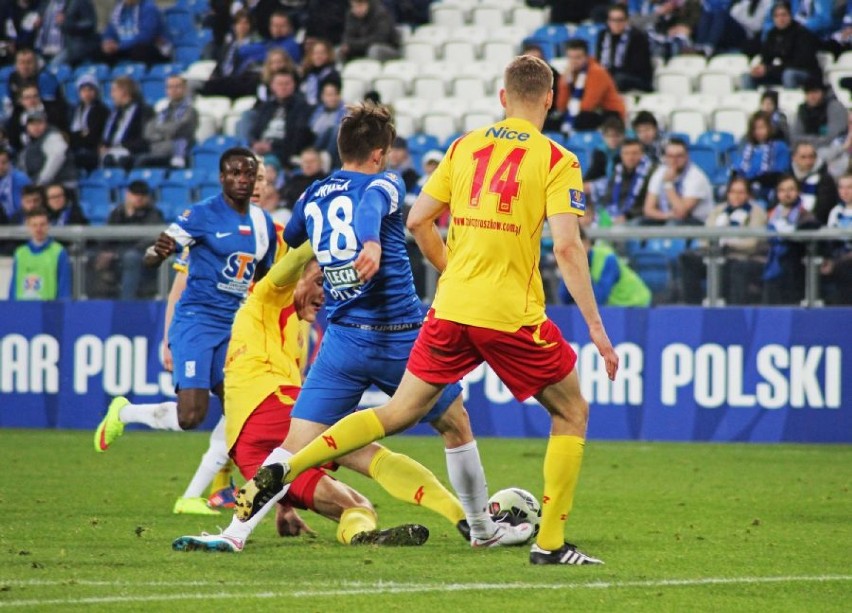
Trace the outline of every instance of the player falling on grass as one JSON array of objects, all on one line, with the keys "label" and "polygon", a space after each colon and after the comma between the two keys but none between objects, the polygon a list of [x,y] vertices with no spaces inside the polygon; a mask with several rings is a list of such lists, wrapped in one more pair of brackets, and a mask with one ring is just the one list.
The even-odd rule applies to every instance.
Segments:
[{"label": "player falling on grass", "polygon": [[[285,230],[284,240],[293,247],[309,241],[323,272],[329,323],[316,358],[292,411],[292,424],[283,446],[273,451],[263,464],[279,464],[329,426],[355,410],[364,391],[373,385],[390,394],[397,388],[423,317],[406,251],[401,209],[405,191],[399,175],[383,171],[395,131],[387,107],[368,105],[350,106],[339,130],[338,147],[344,168],[309,187],[294,207],[293,214]],[[449,478],[464,508],[465,522],[459,522],[459,528],[474,547],[518,545],[528,541],[533,528],[527,523],[516,526],[494,522],[487,512],[488,491],[483,469],[461,397],[461,386],[454,381],[418,417],[433,425],[444,437]],[[415,482],[407,476],[410,470],[397,459],[387,458],[388,483],[395,478],[401,487]],[[354,261],[369,260],[369,281],[363,283],[354,267]],[[281,491],[277,496],[269,495],[272,503],[285,494]]]},{"label": "player falling on grass", "polygon": [[[156,429],[185,430],[196,428],[206,418],[210,391],[223,398],[223,366],[234,315],[256,273],[259,278],[274,260],[276,245],[274,225],[268,213],[250,203],[256,179],[258,164],[254,153],[244,148],[230,148],[220,158],[220,181],[223,193],[195,204],[178,217],[146,252],[144,264],[157,267],[178,248],[189,247],[192,264],[169,330],[169,344],[173,355],[177,402],[135,405],[122,398],[115,398],[95,433],[96,451],[105,451],[114,440],[123,433],[124,423],[144,423]],[[189,497],[181,512],[201,512],[207,502],[202,498]]]},{"label": "player falling on grass", "polygon": [[[619,361],[604,329],[593,295],[585,250],[580,239],[578,221],[585,208],[580,166],[575,156],[539,133],[552,102],[552,72],[548,65],[535,57],[516,57],[506,68],[500,97],[507,119],[457,139],[418,197],[407,223],[424,255],[442,273],[436,297],[412,351],[407,371],[391,400],[380,408],[352,413],[315,438],[283,464],[262,467],[237,495],[237,513],[245,520],[306,468],[320,464],[375,440],[412,426],[429,410],[449,385],[486,360],[519,401],[533,396],[551,413],[552,425],[544,461],[541,529],[529,555],[531,564],[602,564],[564,540],[565,524],[571,510],[584,449],[589,407],[581,395],[575,364],[576,356],[557,328],[546,316],[539,267],[541,230],[546,218],[550,224],[557,264],[589,328],[590,336],[603,358],[609,378],[614,379]],[[362,251],[354,267],[362,277],[373,278],[381,255],[376,248]],[[445,245],[433,222],[449,210],[453,219]]]},{"label": "player falling on grass", "polygon": [[[235,319],[225,367],[225,415],[228,450],[243,475],[247,480],[287,435],[290,427],[292,406],[300,391],[306,331],[304,324],[313,321],[323,301],[322,274],[315,262],[311,262],[300,280],[297,272],[312,255],[310,244],[288,253],[254,289]],[[420,545],[428,538],[428,529],[418,525],[405,525],[383,530],[376,529],[376,515],[368,500],[352,488],[327,476],[324,470],[315,468],[302,473],[276,508],[276,523],[281,536],[298,534],[307,527],[290,509],[290,505],[311,509],[339,523],[337,539],[346,544]],[[412,504],[421,504],[442,515],[455,525],[465,516],[459,501],[447,491],[427,469],[411,459],[374,443],[339,460],[340,464],[374,479],[395,497]],[[181,536],[172,543],[175,550],[239,552],[264,513],[260,513],[244,523],[235,518],[221,535]]]}]

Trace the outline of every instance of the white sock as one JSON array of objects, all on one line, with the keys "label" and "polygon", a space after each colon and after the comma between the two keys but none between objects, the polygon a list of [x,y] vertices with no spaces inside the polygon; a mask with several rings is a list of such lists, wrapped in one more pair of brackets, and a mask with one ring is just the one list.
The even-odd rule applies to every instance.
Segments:
[{"label": "white sock", "polygon": [[[245,522],[240,521],[235,514],[230,524],[223,532],[223,535],[245,542],[254,529],[270,511],[274,508],[278,501],[284,497],[289,489],[289,484],[284,489],[275,496],[255,514],[252,518]],[[280,447],[275,448],[264,461],[263,465],[286,462],[293,454]]]},{"label": "white sock", "polygon": [[473,536],[477,537],[488,538],[494,534],[495,527],[491,518],[487,511],[488,491],[484,471],[481,463],[476,440],[467,444],[451,449],[445,449],[448,473],[450,481],[462,505]]},{"label": "white sock", "polygon": [[229,458],[225,435],[225,418],[221,416],[210,436],[208,449],[202,457],[199,465],[183,496],[185,498],[194,498],[201,497],[216,475]]},{"label": "white sock", "polygon": [[174,400],[155,404],[129,404],[123,407],[119,413],[119,420],[123,423],[139,423],[144,424],[153,429],[162,430],[181,431],[178,420],[177,408],[177,404]]}]

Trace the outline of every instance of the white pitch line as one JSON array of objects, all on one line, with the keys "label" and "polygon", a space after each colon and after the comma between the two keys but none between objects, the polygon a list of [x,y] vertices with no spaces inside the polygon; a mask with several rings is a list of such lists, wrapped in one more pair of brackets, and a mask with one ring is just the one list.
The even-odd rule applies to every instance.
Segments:
[{"label": "white pitch line", "polygon": [[[186,600],[203,600],[221,598],[232,599],[236,597],[248,599],[292,598],[415,593],[440,593],[468,591],[615,589],[704,586],[711,585],[769,584],[774,583],[852,581],[852,575],[821,575],[817,576],[799,576],[675,579],[636,581],[601,581],[570,584],[518,583],[500,584],[478,583],[462,583],[441,585],[386,582],[350,584],[349,588],[317,590],[300,590],[289,592],[262,592],[238,594],[232,592],[146,595],[142,596],[110,596],[67,599],[37,599],[0,601],[0,608],[9,607],[64,605],[75,605]],[[79,585],[127,587],[180,586],[216,585],[222,587],[220,582],[156,582],[54,581],[0,581],[0,585]],[[241,587],[251,587],[242,582]]]}]

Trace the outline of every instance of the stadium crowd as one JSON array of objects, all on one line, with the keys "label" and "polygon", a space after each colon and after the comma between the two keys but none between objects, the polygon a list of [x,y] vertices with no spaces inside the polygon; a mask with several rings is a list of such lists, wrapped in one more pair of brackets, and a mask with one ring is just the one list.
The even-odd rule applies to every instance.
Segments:
[{"label": "stadium crowd", "polygon": [[[623,224],[768,228],[784,232],[823,227],[852,228],[852,112],[852,0],[651,0],[564,2],[497,0],[179,0],[167,3],[150,0],[8,0],[0,8],[0,224],[28,224],[33,236],[25,246],[0,245],[13,262],[13,298],[48,299],[67,296],[67,258],[58,254],[42,224],[164,224],[197,200],[218,192],[217,159],[226,148],[245,143],[265,162],[267,174],[258,204],[284,223],[301,191],[339,166],[335,135],[346,104],[368,96],[394,106],[400,135],[389,153],[389,168],[401,175],[412,197],[459,133],[499,119],[494,86],[482,70],[497,78],[507,56],[532,53],[550,62],[554,75],[554,106],[544,128],[548,136],[575,151],[582,162],[588,206],[583,225],[605,227]],[[623,282],[635,289],[628,305],[651,289],[654,302],[701,303],[707,246],[677,239],[636,241],[616,245],[608,266],[597,267],[600,301],[611,304],[630,292],[612,290]],[[723,295],[728,304],[797,304],[805,296],[804,243],[790,241],[723,238]],[[157,281],[142,269],[139,244],[91,244],[87,251],[86,294],[91,297],[144,298],[155,294]],[[820,243],[823,295],[829,303],[852,304],[852,242]],[[27,288],[26,265],[54,271],[53,280]],[[452,80],[429,69],[429,60],[440,72],[458,68]],[[422,262],[415,257],[415,277],[422,283]],[[474,93],[462,101],[463,85]]]}]

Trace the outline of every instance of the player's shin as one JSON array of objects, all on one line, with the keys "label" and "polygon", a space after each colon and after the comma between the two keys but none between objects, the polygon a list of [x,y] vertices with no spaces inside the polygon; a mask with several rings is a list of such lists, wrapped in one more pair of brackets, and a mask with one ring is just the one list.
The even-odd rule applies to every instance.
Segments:
[{"label": "player's shin", "polygon": [[479,455],[476,440],[460,446],[445,450],[447,466],[450,481],[460,501],[474,537],[489,537],[493,534],[495,529],[493,521],[487,512],[488,494],[486,479]]},{"label": "player's shin", "polygon": [[571,435],[551,435],[544,460],[544,493],[542,499],[542,513],[539,533],[536,540],[537,545],[545,550],[552,551],[559,549],[565,541],[564,534],[564,527],[573,505],[574,494],[578,480],[584,451],[585,439]]},{"label": "player's shin", "polygon": [[374,511],[366,508],[358,507],[352,507],[344,510],[341,515],[336,535],[339,542],[343,544],[349,544],[354,536],[360,533],[372,531],[376,529],[377,525],[377,517]]},{"label": "player's shin", "polygon": [[166,402],[151,404],[128,404],[122,408],[119,414],[120,421],[125,424],[134,423],[138,423],[146,425],[153,429],[175,431],[181,431],[178,421],[177,407],[177,403],[173,401],[166,401]]},{"label": "player's shin", "polygon": [[349,415],[332,426],[294,455],[287,461],[290,470],[285,477],[285,482],[289,483],[305,470],[311,467],[320,465],[364,446],[384,436],[385,430],[373,409],[366,409]]},{"label": "player's shin", "polygon": [[433,473],[410,457],[382,448],[373,456],[369,469],[370,476],[390,494],[401,501],[423,506],[441,515],[455,525],[466,516],[458,500],[437,479]]}]

